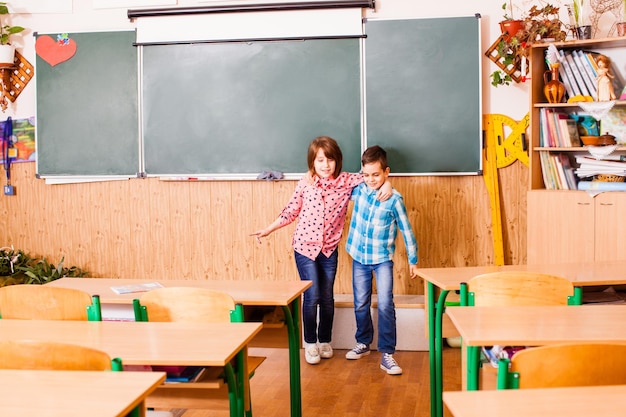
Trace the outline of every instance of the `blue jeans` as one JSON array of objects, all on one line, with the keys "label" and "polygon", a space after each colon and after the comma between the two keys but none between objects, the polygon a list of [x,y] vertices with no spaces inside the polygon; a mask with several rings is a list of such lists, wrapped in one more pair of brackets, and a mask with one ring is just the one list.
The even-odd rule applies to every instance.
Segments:
[{"label": "blue jeans", "polygon": [[[338,251],[336,250],[328,257],[321,253],[313,260],[295,252],[295,261],[301,280],[309,280],[314,283],[304,292],[302,314],[304,339],[306,343],[331,343],[334,314],[334,294],[333,290],[338,260]],[[318,306],[319,308],[319,326],[318,323]]]},{"label": "blue jeans", "polygon": [[397,337],[396,332],[396,322],[395,307],[393,297],[393,261],[388,261],[374,265],[365,265],[353,260],[353,280],[354,306],[357,328],[356,335],[356,342],[368,345],[372,344],[374,332],[371,314],[371,303],[373,275],[375,275],[378,300],[378,352],[394,354],[395,350]]}]

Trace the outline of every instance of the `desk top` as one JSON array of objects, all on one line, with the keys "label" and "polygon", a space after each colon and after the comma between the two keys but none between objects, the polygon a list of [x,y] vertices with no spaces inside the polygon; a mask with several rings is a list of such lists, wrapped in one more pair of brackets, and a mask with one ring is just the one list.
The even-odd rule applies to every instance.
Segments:
[{"label": "desk top", "polygon": [[528,345],[535,346],[548,344],[574,342],[595,342],[618,343],[626,342],[626,305],[584,305],[582,306],[556,306],[536,307],[532,306],[512,307],[447,307],[446,312],[462,337],[463,342],[469,346],[504,345]]},{"label": "desk top", "polygon": [[473,277],[481,274],[502,271],[529,271],[559,276],[569,279],[576,286],[615,285],[626,283],[626,261],[609,261],[601,262],[524,265],[487,266],[465,267],[433,268],[418,269],[418,275],[425,280],[444,290],[459,290],[461,282],[466,282]]},{"label": "desk top", "polygon": [[312,281],[273,281],[239,280],[175,280],[92,278],[69,278],[65,277],[51,282],[46,285],[78,289],[94,295],[99,295],[102,303],[121,304],[130,304],[132,300],[141,296],[141,292],[122,294],[116,294],[110,287],[156,282],[166,287],[178,287],[185,286],[200,287],[225,292],[231,295],[237,303],[245,305],[272,306],[287,306],[312,285]]},{"label": "desk top", "polygon": [[85,371],[0,370],[0,390],[3,394],[0,403],[0,415],[7,416],[34,417],[81,417],[85,416],[96,417],[123,417],[139,404],[165,380],[165,372],[119,372]]},{"label": "desk top", "polygon": [[490,390],[443,392],[443,400],[454,417],[528,417],[539,416],[562,417],[585,417],[589,416],[620,417],[624,415],[624,411],[620,406],[626,393],[626,385],[611,386],[511,390]]},{"label": "desk top", "polygon": [[21,320],[1,319],[0,324],[0,340],[23,339],[51,341],[75,344],[90,347],[104,351],[113,358],[118,357],[122,359],[123,364],[206,366],[225,366],[262,328],[262,323],[193,323],[171,322],[109,322],[71,321]]}]

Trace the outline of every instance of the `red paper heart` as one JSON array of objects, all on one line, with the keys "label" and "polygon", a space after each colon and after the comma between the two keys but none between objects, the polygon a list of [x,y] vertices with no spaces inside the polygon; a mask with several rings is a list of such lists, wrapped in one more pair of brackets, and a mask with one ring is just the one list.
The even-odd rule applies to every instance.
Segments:
[{"label": "red paper heart", "polygon": [[57,42],[50,36],[45,35],[38,37],[35,46],[36,53],[45,61],[52,66],[54,66],[62,62],[69,60],[76,52],[76,43],[71,38],[67,44],[61,44]]}]

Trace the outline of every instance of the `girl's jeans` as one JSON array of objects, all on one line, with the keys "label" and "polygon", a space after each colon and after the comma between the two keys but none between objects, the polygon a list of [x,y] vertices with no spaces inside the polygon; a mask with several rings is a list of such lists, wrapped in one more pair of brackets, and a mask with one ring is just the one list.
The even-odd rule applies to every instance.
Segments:
[{"label": "girl's jeans", "polygon": [[[301,280],[309,280],[314,283],[304,292],[302,313],[304,338],[306,343],[331,343],[334,314],[334,294],[333,289],[337,269],[338,253],[336,249],[328,258],[321,252],[314,261],[296,252],[295,257],[296,264]],[[318,306],[319,308],[319,325],[318,322]]]}]

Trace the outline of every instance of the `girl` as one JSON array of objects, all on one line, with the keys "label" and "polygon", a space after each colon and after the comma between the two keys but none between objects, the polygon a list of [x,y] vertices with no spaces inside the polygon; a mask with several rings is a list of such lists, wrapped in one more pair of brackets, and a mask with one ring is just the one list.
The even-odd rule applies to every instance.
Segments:
[{"label": "girl", "polygon": [[[309,146],[307,158],[308,172],[298,183],[290,200],[277,219],[267,227],[252,234],[259,240],[264,237],[298,219],[292,242],[295,254],[296,265],[301,279],[312,281],[312,286],[304,292],[303,309],[302,313],[305,347],[305,359],[310,364],[318,364],[321,358],[331,358],[334,352],[330,346],[334,314],[334,296],[333,289],[337,266],[338,255],[337,248],[342,236],[348,205],[353,188],[364,181],[362,175],[342,172],[342,153],[336,141],[328,136],[322,136],[313,140]],[[382,202],[391,196],[392,190],[391,184],[387,181],[377,195]]]}]

